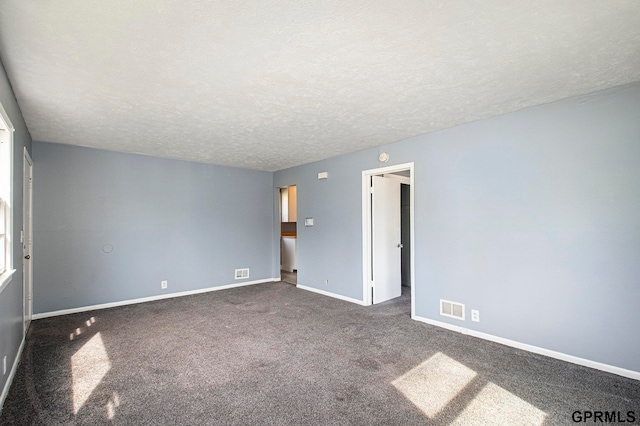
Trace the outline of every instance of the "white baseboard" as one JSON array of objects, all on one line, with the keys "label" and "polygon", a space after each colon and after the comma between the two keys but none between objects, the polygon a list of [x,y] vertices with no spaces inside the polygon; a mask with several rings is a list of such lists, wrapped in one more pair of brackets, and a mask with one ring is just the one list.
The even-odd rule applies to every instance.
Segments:
[{"label": "white baseboard", "polygon": [[439,321],[417,316],[413,316],[415,320],[446,329],[508,346],[553,358],[579,365],[596,369],[636,380],[640,380],[640,372],[626,369],[582,358],[543,348],[500,337],[454,325]]},{"label": "white baseboard", "polygon": [[322,290],[316,288],[304,286],[297,283],[297,288],[309,291],[327,296],[338,299],[353,303],[364,306],[364,302],[360,300],[333,293]]},{"label": "white baseboard", "polygon": [[18,366],[23,350],[25,343],[27,337],[23,336],[22,341],[15,356],[12,368],[8,377],[6,381],[1,395],[0,396],[0,412],[1,412],[5,401],[16,373]]},{"label": "white baseboard", "polygon": [[180,297],[215,291],[263,283],[281,281],[277,278],[270,278],[266,279],[245,282],[207,288],[181,292],[159,295],[142,298],[128,300],[108,303],[48,312],[35,314],[32,317],[33,320],[75,313],[97,310],[134,304],[142,303],[171,298]]}]

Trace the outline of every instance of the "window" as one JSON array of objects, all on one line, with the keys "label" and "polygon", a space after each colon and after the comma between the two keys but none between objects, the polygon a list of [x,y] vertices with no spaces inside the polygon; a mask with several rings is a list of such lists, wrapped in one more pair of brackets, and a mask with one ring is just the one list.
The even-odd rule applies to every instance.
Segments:
[{"label": "window", "polygon": [[13,272],[12,257],[12,172],[13,137],[14,129],[2,105],[0,105],[0,291],[2,291],[9,282]]},{"label": "window", "polygon": [[9,249],[8,244],[10,239],[8,238],[7,231],[7,219],[9,206],[4,200],[3,198],[0,198],[0,277],[8,268],[8,261],[7,256]]}]

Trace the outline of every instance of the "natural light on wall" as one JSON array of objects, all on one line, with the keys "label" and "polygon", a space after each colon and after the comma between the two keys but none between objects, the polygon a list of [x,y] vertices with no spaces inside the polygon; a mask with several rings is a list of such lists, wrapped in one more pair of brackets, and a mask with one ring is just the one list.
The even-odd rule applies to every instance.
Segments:
[{"label": "natural light on wall", "polygon": [[[439,352],[392,382],[392,385],[425,414],[428,418],[434,418],[459,396],[477,377],[477,373],[462,364]],[[542,425],[547,414],[502,388],[490,382],[483,387],[463,409],[452,424],[461,425]]]},{"label": "natural light on wall", "polygon": [[74,414],[77,414],[84,405],[92,393],[100,383],[111,367],[110,361],[99,331],[88,341],[71,357],[71,361],[73,390],[73,404]]}]

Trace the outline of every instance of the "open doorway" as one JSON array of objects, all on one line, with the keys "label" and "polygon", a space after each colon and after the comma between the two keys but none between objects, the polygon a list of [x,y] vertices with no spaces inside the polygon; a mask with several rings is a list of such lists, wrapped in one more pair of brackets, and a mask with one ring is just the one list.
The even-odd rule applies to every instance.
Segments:
[{"label": "open doorway", "polygon": [[280,188],[280,257],[281,263],[280,268],[282,281],[290,284],[297,285],[297,186],[294,185]]},{"label": "open doorway", "polygon": [[414,215],[414,193],[413,162],[399,165],[363,171],[363,300],[365,305],[376,304],[401,297],[410,299],[412,319],[415,313],[414,254]]}]

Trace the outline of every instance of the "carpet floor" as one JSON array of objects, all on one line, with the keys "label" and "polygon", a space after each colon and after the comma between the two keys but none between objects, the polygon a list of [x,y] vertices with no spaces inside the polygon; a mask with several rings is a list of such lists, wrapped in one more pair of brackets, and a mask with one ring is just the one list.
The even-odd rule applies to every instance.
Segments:
[{"label": "carpet floor", "polygon": [[292,424],[343,425],[352,424],[383,425],[444,424],[533,425],[573,424],[577,416],[596,411],[616,412],[619,418],[630,420],[629,413],[640,423],[640,382],[470,337],[411,320],[408,291],[398,299],[367,308],[302,290],[282,282],[258,285],[96,311],[37,320],[31,324],[20,365],[0,417],[0,424],[39,425],[87,424],[176,425],[285,425]]}]

